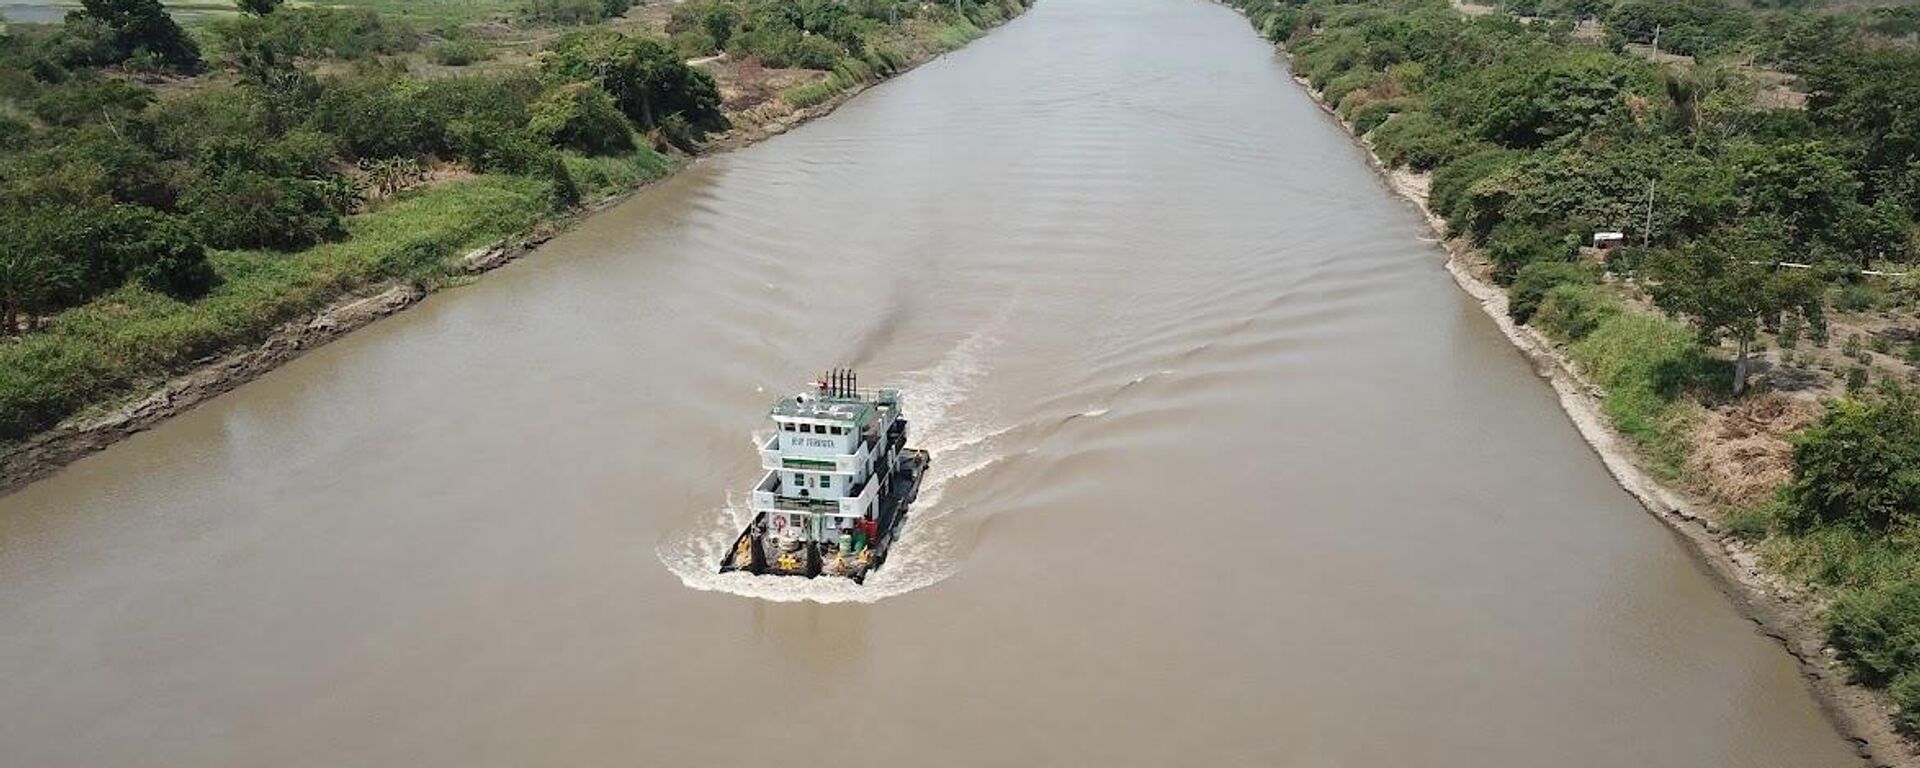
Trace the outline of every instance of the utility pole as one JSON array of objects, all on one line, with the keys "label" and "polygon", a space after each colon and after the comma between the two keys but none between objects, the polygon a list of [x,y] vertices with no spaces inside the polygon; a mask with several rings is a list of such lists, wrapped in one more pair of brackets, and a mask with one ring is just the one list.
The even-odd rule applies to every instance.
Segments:
[{"label": "utility pole", "polygon": [[1663,24],[1657,24],[1652,43],[1653,53],[1653,57],[1657,60],[1660,50],[1660,39],[1663,29]]},{"label": "utility pole", "polygon": [[1655,180],[1649,179],[1647,191],[1646,216],[1645,225],[1643,232],[1643,248],[1649,248],[1653,229],[1654,198]]}]

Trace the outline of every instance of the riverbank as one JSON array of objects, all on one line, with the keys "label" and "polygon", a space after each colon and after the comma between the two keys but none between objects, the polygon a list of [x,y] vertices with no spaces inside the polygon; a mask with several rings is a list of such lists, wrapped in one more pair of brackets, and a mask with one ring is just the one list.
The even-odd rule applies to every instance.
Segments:
[{"label": "riverbank", "polygon": [[[586,217],[613,206],[684,167],[685,163],[663,165],[638,156],[632,164],[613,159],[568,164],[590,198],[577,208],[559,213],[535,213],[545,196],[510,177],[486,176],[415,190],[349,224],[349,229],[405,229],[397,255],[361,234],[320,248],[345,254],[299,265],[311,272],[280,300],[283,304],[321,307],[273,323],[252,342],[212,351],[165,379],[93,405],[45,430],[0,445],[0,496],[53,474],[69,464],[231,390],[311,350],[407,308],[444,289],[456,287],[525,256]],[[797,106],[786,99],[772,99],[726,113],[733,127],[711,138],[699,156],[711,156],[749,146],[826,115],[869,88],[925,64],[982,36],[1017,13],[983,29],[970,24],[921,27],[900,68],[861,79],[836,79],[831,89],[814,89],[817,100]],[[427,222],[491,213],[486,223],[452,223],[444,233],[424,226]],[[401,275],[365,279],[382,271]],[[395,259],[420,259],[395,267]],[[470,197],[472,205],[450,204]],[[281,269],[281,262],[259,268]]]},{"label": "riverbank", "polygon": [[1896,729],[1891,702],[1885,695],[1849,681],[1846,670],[1836,659],[1820,617],[1821,603],[1762,567],[1759,550],[1723,526],[1724,515],[1709,502],[1662,479],[1651,461],[1606,415],[1604,390],[1589,380],[1561,347],[1536,328],[1516,323],[1508,313],[1508,292],[1489,279],[1488,259],[1463,239],[1449,236],[1446,222],[1430,208],[1430,180],[1426,174],[1395,168],[1381,159],[1372,146],[1305,78],[1295,77],[1297,84],[1362,148],[1373,168],[1395,194],[1416,206],[1448,255],[1446,270],[1555,391],[1562,409],[1620,486],[1673,531],[1716,579],[1741,613],[1792,654],[1825,713],[1862,759],[1887,768],[1920,767],[1920,749]]}]

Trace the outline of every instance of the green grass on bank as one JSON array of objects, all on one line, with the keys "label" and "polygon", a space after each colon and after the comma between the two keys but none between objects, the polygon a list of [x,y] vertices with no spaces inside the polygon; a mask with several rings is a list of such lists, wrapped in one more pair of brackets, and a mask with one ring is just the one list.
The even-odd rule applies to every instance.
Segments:
[{"label": "green grass on bank", "polygon": [[943,25],[934,31],[933,40],[938,47],[943,50],[953,50],[962,47],[984,35],[984,30],[963,20],[956,23]]},{"label": "green grass on bank", "polygon": [[1629,310],[1607,287],[1587,282],[1580,271],[1571,271],[1567,282],[1548,288],[1527,322],[1562,344],[1582,373],[1605,391],[1602,407],[1610,422],[1637,446],[1657,477],[1669,482],[1680,480],[1687,460],[1688,438],[1701,409],[1696,396],[1712,391],[1726,364],[1707,355],[1692,328],[1665,317]]},{"label": "green grass on bank", "polygon": [[645,183],[660,179],[672,173],[680,167],[680,162],[671,157],[643,147],[634,153],[624,155],[591,157],[567,152],[564,161],[570,174],[587,200],[613,196],[630,191]]},{"label": "green grass on bank", "polygon": [[18,436],[45,428],[90,405],[133,394],[200,359],[237,346],[259,342],[278,324],[309,314],[348,290],[389,279],[428,279],[447,274],[452,261],[468,249],[529,229],[550,210],[549,186],[544,181],[525,177],[493,175],[404,195],[347,222],[349,238],[290,255],[263,251],[219,252],[213,258],[223,283],[195,303],[181,302],[132,284],[82,307],[61,314],[47,328],[0,347],[0,434]]},{"label": "green grass on bank", "polygon": [[1825,617],[1830,641],[1848,663],[1857,681],[1886,690],[1897,706],[1896,721],[1910,733],[1920,732],[1920,531],[1869,532],[1845,527],[1822,527],[1798,532],[1776,524],[1762,548],[1768,562],[1789,576],[1823,588],[1834,599]]}]

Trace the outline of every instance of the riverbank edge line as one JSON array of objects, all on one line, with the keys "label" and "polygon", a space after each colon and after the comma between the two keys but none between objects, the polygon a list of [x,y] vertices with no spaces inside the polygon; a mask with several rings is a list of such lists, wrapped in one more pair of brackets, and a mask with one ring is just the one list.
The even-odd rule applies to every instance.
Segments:
[{"label": "riverbank edge line", "polygon": [[[1475,275],[1467,262],[1485,257],[1465,241],[1448,236],[1445,221],[1431,210],[1425,193],[1385,162],[1304,77],[1294,76],[1293,80],[1325,114],[1340,126],[1388,188],[1419,211],[1447,258],[1445,268],[1457,286],[1477,304],[1555,392],[1564,413],[1619,486],[1688,545],[1684,548],[1709,571],[1739,612],[1792,655],[1823,713],[1859,756],[1877,768],[1920,768],[1920,754],[1913,743],[1897,731],[1885,695],[1849,681],[1827,652],[1826,636],[1817,609],[1803,597],[1783,591],[1776,577],[1762,568],[1757,550],[1723,531],[1709,512],[1713,505],[1656,479],[1627,438],[1610,423],[1602,408],[1603,390],[1583,377],[1572,362],[1537,330],[1515,323],[1508,314],[1506,290]],[[1292,56],[1283,46],[1276,46],[1290,64]]]},{"label": "riverbank edge line", "polygon": [[[313,315],[286,322],[257,344],[229,349],[151,389],[108,406],[105,413],[93,411],[74,416],[47,430],[0,446],[0,498],[53,475],[73,463],[232,390],[310,351],[423,301],[430,295],[469,283],[476,278],[533,253],[552,238],[687,168],[687,163],[662,176],[590,202],[575,211],[544,216],[516,234],[468,252],[449,267],[448,281],[389,280],[347,287]],[[717,138],[694,162],[752,146],[831,113],[863,92],[968,46],[1026,13],[1031,5],[1023,5],[1011,17],[981,30],[982,34],[959,45],[908,61],[898,70],[870,81],[852,83],[819,103],[795,109],[773,121],[749,125]]]}]

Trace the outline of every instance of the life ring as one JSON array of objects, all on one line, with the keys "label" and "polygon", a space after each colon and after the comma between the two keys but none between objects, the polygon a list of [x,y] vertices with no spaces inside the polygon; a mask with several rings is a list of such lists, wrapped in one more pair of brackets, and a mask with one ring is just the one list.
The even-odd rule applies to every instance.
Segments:
[{"label": "life ring", "polygon": [[786,515],[776,515],[773,519],[773,528],[776,533],[783,533],[789,524]]}]

